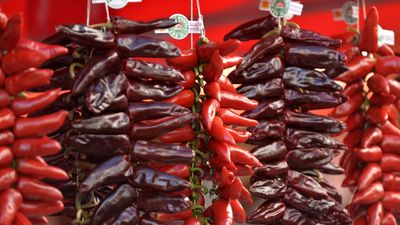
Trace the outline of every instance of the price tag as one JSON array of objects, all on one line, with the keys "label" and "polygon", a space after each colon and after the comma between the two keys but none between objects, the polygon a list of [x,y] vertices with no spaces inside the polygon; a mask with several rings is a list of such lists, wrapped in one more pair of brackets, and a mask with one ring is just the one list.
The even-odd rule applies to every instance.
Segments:
[{"label": "price tag", "polygon": [[352,1],[347,1],[349,2],[345,2],[341,9],[334,9],[332,10],[334,21],[345,21],[347,25],[348,24],[351,25],[356,24],[359,18],[359,7],[357,3]]},{"label": "price tag", "polygon": [[185,38],[189,35],[187,34],[193,33],[200,34],[202,29],[204,26],[202,21],[201,20],[197,21],[191,21],[187,19],[184,15],[180,14],[175,14],[170,17],[170,18],[176,20],[178,24],[175,26],[168,29],[158,29],[154,32],[158,34],[163,33],[168,33],[172,38],[180,40]]},{"label": "price tag", "polygon": [[395,35],[394,31],[389,30],[385,30],[381,27],[379,25],[378,30],[378,45],[381,46],[385,44],[394,46],[395,44]]},{"label": "price tag", "polygon": [[271,13],[274,17],[281,18],[291,19],[294,15],[299,16],[302,14],[303,6],[300,2],[293,1],[293,2],[289,0],[260,0],[259,6],[259,10],[264,11],[271,11]]},{"label": "price tag", "polygon": [[95,4],[105,3],[111,8],[116,9],[120,9],[124,7],[129,3],[134,2],[142,2],[142,0],[92,0],[92,3]]}]

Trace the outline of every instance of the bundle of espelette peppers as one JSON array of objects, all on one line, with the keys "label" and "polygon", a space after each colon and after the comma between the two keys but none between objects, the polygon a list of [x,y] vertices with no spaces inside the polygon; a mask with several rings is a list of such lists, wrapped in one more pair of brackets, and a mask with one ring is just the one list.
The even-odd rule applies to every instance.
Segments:
[{"label": "bundle of espelette peppers", "polygon": [[225,40],[232,39],[238,39],[242,41],[260,39],[243,58],[243,62],[227,77],[234,83],[241,84],[237,91],[249,98],[259,100],[260,103],[256,109],[244,112],[242,116],[259,121],[259,125],[248,129],[252,134],[248,142],[257,145],[251,152],[265,165],[256,168],[250,182],[250,192],[266,200],[247,216],[247,223],[254,224],[283,224],[287,225],[338,224],[352,224],[352,220],[345,209],[341,205],[341,194],[322,177],[322,173],[333,174],[342,174],[344,170],[330,161],[342,151],[346,149],[346,145],[328,136],[345,130],[345,124],[338,120],[309,112],[313,110],[331,108],[339,105],[348,99],[341,93],[342,87],[329,77],[335,75],[337,68],[345,63],[346,57],[335,49],[341,46],[341,41],[332,39],[311,31],[300,29],[297,25],[292,23],[284,24],[282,29],[277,29],[279,21],[270,15],[254,20],[241,25],[225,36]]},{"label": "bundle of espelette peppers", "polygon": [[[140,35],[155,29],[172,27],[177,24],[173,20],[165,19],[147,22],[130,21],[116,16],[110,23],[91,26],[77,25],[59,26],[56,33],[44,41],[48,43],[66,45],[70,53],[47,62],[45,66],[55,68],[56,74],[48,85],[37,90],[47,90],[58,86],[66,91],[53,105],[35,114],[40,114],[60,109],[70,110],[70,117],[61,130],[53,135],[64,144],[65,152],[47,160],[51,164],[57,164],[70,171],[71,180],[57,184],[66,197],[64,214],[73,218],[75,224],[102,224],[106,222],[113,224],[233,224],[233,220],[244,223],[246,214],[238,198],[252,203],[250,194],[238,177],[253,174],[252,167],[262,164],[246,150],[235,145],[247,140],[251,134],[244,128],[258,125],[257,121],[242,117],[230,109],[251,110],[258,106],[258,102],[237,94],[232,84],[222,75],[222,71],[241,62],[241,57],[227,56],[238,48],[240,41],[234,40],[218,43],[202,38],[197,48],[182,52],[169,42]],[[203,196],[208,193],[218,194],[219,198],[206,210]],[[150,58],[167,58],[168,66],[150,62]],[[204,179],[213,180],[215,185],[210,191],[203,184]]]},{"label": "bundle of espelette peppers", "polygon": [[[400,83],[394,79],[400,74],[400,58],[394,55],[393,51],[386,45],[378,47],[378,34],[379,16],[376,8],[372,7],[367,16],[364,28],[360,35],[350,33],[341,37],[346,44],[340,49],[349,59],[347,66],[348,71],[339,75],[336,79],[346,83],[344,94],[349,97],[349,101],[337,107],[330,115],[346,120],[347,126],[344,142],[349,148],[344,155],[341,161],[346,176],[342,186],[351,188],[356,192],[348,208],[352,217],[356,219],[355,224],[361,225],[365,224],[378,225],[396,225],[400,208],[400,153],[400,132],[398,120],[400,89]],[[360,54],[362,51],[368,53],[368,56]]]},{"label": "bundle of espelette peppers", "polygon": [[68,180],[68,174],[58,167],[49,166],[42,157],[54,155],[61,151],[61,145],[55,140],[47,136],[60,128],[69,112],[62,110],[53,113],[35,117],[27,117],[27,115],[45,108],[57,99],[60,89],[54,89],[41,93],[28,93],[29,90],[48,84],[53,74],[52,69],[37,68],[47,61],[55,57],[66,54],[68,51],[65,47],[49,45],[28,40],[20,39],[21,29],[21,15],[16,15],[9,18],[4,14],[0,12],[0,42],[1,56],[0,79],[0,163],[0,225],[26,225],[47,223],[47,216],[60,212],[64,209],[62,192],[47,183],[51,181],[62,180]]}]

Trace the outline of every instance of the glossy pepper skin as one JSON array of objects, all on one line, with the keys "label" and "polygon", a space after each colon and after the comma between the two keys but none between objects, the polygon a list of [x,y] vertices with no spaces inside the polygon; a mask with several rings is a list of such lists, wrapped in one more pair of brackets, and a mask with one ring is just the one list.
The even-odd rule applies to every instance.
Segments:
[{"label": "glossy pepper skin", "polygon": [[53,70],[43,69],[39,69],[31,68],[12,76],[7,77],[5,81],[5,88],[7,92],[11,95],[16,95],[23,91],[28,90],[32,88],[38,87],[49,83],[49,79],[51,78],[53,74]]},{"label": "glossy pepper skin", "polygon": [[60,152],[61,150],[61,145],[56,141],[48,137],[43,137],[39,138],[30,138],[18,139],[13,143],[12,147],[12,151],[15,157],[19,158],[39,156],[47,156],[54,155]]},{"label": "glossy pepper skin", "polygon": [[23,199],[21,194],[17,191],[14,189],[10,188],[0,193],[0,199],[2,203],[1,205],[0,212],[2,212],[0,215],[0,223],[6,225],[11,225],[13,221],[13,219],[15,215],[21,206],[22,204]]},{"label": "glossy pepper skin", "polygon": [[36,97],[32,98],[14,98],[11,103],[10,107],[13,111],[15,115],[19,116],[21,115],[30,114],[45,108],[55,102],[58,97],[58,95],[61,90],[59,89],[54,89],[46,92]]},{"label": "glossy pepper skin", "polygon": [[375,53],[378,49],[378,34],[379,16],[378,11],[376,7],[372,7],[369,11],[366,18],[364,30],[361,33],[359,46],[362,51],[366,51],[370,53]]},{"label": "glossy pepper skin", "polygon": [[340,39],[333,39],[315,32],[307,30],[297,28],[289,26],[285,26],[282,30],[281,34],[285,41],[296,43],[302,43],[316,45],[333,48],[337,48],[341,46],[341,42],[342,43]]},{"label": "glossy pepper skin", "polygon": [[100,48],[110,48],[114,47],[114,41],[115,39],[113,34],[109,32],[103,32],[100,30],[95,29],[88,26],[77,24],[72,25],[61,25],[56,28],[57,32],[63,33],[70,40],[79,44],[80,45],[89,47]]},{"label": "glossy pepper skin", "polygon": [[334,79],[348,83],[354,82],[358,79],[363,78],[372,70],[375,64],[374,60],[368,57],[360,56],[358,56],[355,58],[347,64],[348,70],[337,77]]},{"label": "glossy pepper skin", "polygon": [[284,90],[283,83],[284,82],[280,79],[272,79],[265,82],[256,84],[252,84],[244,85],[240,86],[237,90],[239,94],[242,94],[248,98],[258,100],[262,100],[266,98],[270,98],[277,97],[281,96]]},{"label": "glossy pepper skin", "polygon": [[151,81],[143,81],[135,79],[130,79],[128,87],[126,91],[127,98],[131,101],[139,101],[147,99],[161,100],[170,98],[175,96],[179,94],[184,88],[179,84],[174,84],[161,82]]},{"label": "glossy pepper skin", "polygon": [[3,51],[9,51],[15,48],[15,47],[20,39],[21,33],[22,20],[22,16],[23,15],[19,14],[13,16],[8,19],[6,26],[0,37],[0,49]]},{"label": "glossy pepper skin", "polygon": [[172,82],[179,82],[184,81],[184,78],[180,71],[174,69],[171,67],[167,67],[160,64],[153,63],[149,62],[145,62],[140,60],[127,59],[129,60],[124,61],[123,64],[124,71],[126,75],[134,78],[149,79],[161,81]]},{"label": "glossy pepper skin", "polygon": [[145,120],[154,119],[167,116],[172,116],[177,117],[186,114],[191,111],[186,108],[172,103],[164,102],[158,102],[133,102],[129,103],[128,113],[131,121],[133,122],[137,122]]},{"label": "glossy pepper skin", "polygon": [[177,213],[186,210],[191,207],[191,202],[189,198],[185,196],[180,194],[172,196],[164,193],[158,192],[143,192],[143,191],[139,193],[137,201],[138,208],[146,212],[156,212],[173,213]]},{"label": "glossy pepper skin", "polygon": [[147,22],[141,21],[128,20],[128,19],[121,17],[116,16],[111,18],[112,28],[113,32],[116,34],[140,34],[148,32],[157,29],[164,29],[172,27],[176,25],[177,24],[175,20],[166,18],[164,19],[159,19]]},{"label": "glossy pepper skin", "polygon": [[134,205],[128,207],[118,215],[118,217],[113,221],[112,225],[120,225],[131,224],[135,224],[139,223],[139,212],[137,209],[137,208],[136,204],[132,204]]},{"label": "glossy pepper skin", "polygon": [[262,38],[265,34],[274,29],[276,25],[277,25],[276,20],[269,12],[268,15],[242,24],[227,34],[225,35],[224,40],[233,39],[237,39],[243,41],[258,39]]},{"label": "glossy pepper skin", "polygon": [[51,59],[64,55],[68,53],[68,49],[64,47],[55,45],[50,45],[43,43],[33,41],[25,39],[21,39],[16,47],[16,50],[23,50],[21,49],[32,50],[36,51],[46,56],[46,58]]},{"label": "glossy pepper skin", "polygon": [[135,57],[163,58],[176,57],[181,55],[180,51],[177,47],[170,43],[162,40],[149,37],[142,36],[138,36],[133,34],[126,34],[122,35],[118,35],[115,40],[116,48],[119,54],[122,58]]},{"label": "glossy pepper skin", "polygon": [[51,201],[49,202],[63,200],[63,196],[61,192],[57,189],[56,188],[35,179],[27,177],[21,177],[18,179],[17,188],[15,188],[19,191],[24,198],[33,201]]},{"label": "glossy pepper skin", "polygon": [[84,133],[99,134],[120,134],[127,133],[129,130],[130,121],[128,115],[124,113],[120,112],[121,113],[106,114],[99,116],[92,117],[87,119],[74,120],[71,125],[76,131]]},{"label": "glossy pepper skin", "polygon": [[298,107],[305,110],[321,109],[325,108],[329,108],[337,106],[341,104],[347,100],[347,97],[343,96],[340,92],[321,92],[309,91],[306,93],[301,93],[301,92],[289,89],[284,90],[284,98],[289,107]]},{"label": "glossy pepper skin", "polygon": [[388,56],[384,57],[380,57],[377,61],[375,69],[376,69],[376,73],[383,75],[387,75],[395,73],[398,73],[399,69],[400,61],[400,57],[396,56]]},{"label": "glossy pepper skin", "polygon": [[76,96],[83,93],[85,89],[91,82],[108,74],[117,70],[118,69],[119,57],[115,51],[111,50],[105,54],[97,57],[91,58],[79,72],[72,88],[72,96]]}]

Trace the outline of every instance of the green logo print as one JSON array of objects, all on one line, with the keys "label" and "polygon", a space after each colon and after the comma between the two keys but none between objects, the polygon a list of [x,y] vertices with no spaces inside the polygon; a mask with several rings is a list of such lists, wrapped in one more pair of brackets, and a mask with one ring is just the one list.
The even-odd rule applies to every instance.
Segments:
[{"label": "green logo print", "polygon": [[175,14],[170,17],[170,18],[175,20],[178,24],[177,25],[173,27],[168,29],[168,32],[169,34],[172,38],[180,40],[183,39],[188,36],[189,32],[189,22],[187,18],[184,15],[180,14]]},{"label": "green logo print", "polygon": [[357,22],[357,18],[354,18],[353,15],[353,6],[357,6],[357,3],[350,1],[349,1],[345,3],[342,8],[342,12],[344,19],[346,23],[351,25],[352,24],[356,24]]},{"label": "green logo print", "polygon": [[282,18],[280,17],[285,17],[288,13],[290,6],[290,0],[272,0],[271,3],[271,7],[270,5],[271,10],[270,10],[272,15],[275,17]]}]

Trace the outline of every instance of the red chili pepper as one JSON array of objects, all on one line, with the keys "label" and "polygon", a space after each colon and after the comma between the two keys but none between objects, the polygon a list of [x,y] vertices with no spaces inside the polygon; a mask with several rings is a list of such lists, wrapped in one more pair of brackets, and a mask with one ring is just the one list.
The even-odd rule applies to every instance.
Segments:
[{"label": "red chili pepper", "polygon": [[0,134],[0,145],[5,145],[5,146],[9,145],[13,143],[15,138],[13,132],[12,132],[8,130],[4,130],[6,131],[1,131]]},{"label": "red chili pepper", "polygon": [[377,59],[377,62],[375,68],[376,73],[382,74],[383,75],[396,74],[400,73],[400,57],[396,56],[387,56],[385,57],[381,57]]},{"label": "red chili pepper", "polygon": [[383,134],[386,135],[395,135],[400,136],[400,129],[392,124],[390,121],[387,121],[387,122],[380,126],[380,128]]},{"label": "red chili pepper", "polygon": [[387,174],[383,174],[382,183],[385,190],[386,191],[400,191],[400,176],[399,174],[395,174],[389,173]]},{"label": "red chili pepper", "polygon": [[0,28],[1,32],[4,32],[5,27],[6,29],[8,18],[4,13],[0,13]]},{"label": "red chili pepper", "polygon": [[10,107],[14,112],[17,116],[28,114],[38,111],[45,108],[51,104],[55,101],[56,101],[61,90],[60,88],[56,89],[55,89],[47,91],[40,95],[33,98],[24,98],[18,97],[14,99],[11,103]]},{"label": "red chili pepper", "polygon": [[385,193],[382,202],[383,206],[387,211],[396,212],[400,211],[400,192],[392,192],[388,191],[386,192]]},{"label": "red chili pepper", "polygon": [[382,177],[382,171],[379,164],[373,163],[369,163],[362,171],[358,179],[357,188],[358,186],[358,191],[363,191],[375,181],[376,181]]},{"label": "red chili pepper", "polygon": [[38,216],[34,217],[28,217],[31,222],[35,225],[45,224],[43,225],[45,225],[49,223],[47,218],[43,216]]},{"label": "red chili pepper", "polygon": [[19,15],[15,15],[8,19],[8,21],[4,31],[2,33],[0,37],[0,49],[2,52],[6,51],[10,51],[15,48],[20,39],[21,34],[22,14],[17,14]]},{"label": "red chili pepper", "polygon": [[17,191],[14,189],[10,188],[0,193],[0,203],[1,201],[0,208],[0,224],[3,225],[11,225],[15,216],[17,212],[21,206],[23,199],[21,194]]},{"label": "red chili pepper", "polygon": [[351,171],[350,174],[346,175],[344,181],[343,179],[341,187],[352,187],[356,186],[359,175],[360,177],[361,171],[358,169]]},{"label": "red chili pepper", "polygon": [[36,201],[46,201],[46,202],[50,201],[50,202],[54,201],[63,200],[63,196],[62,194],[58,189],[51,186],[38,180],[27,177],[19,177],[16,189],[21,193],[24,198],[29,200]]},{"label": "red chili pepper", "polygon": [[185,164],[179,164],[175,165],[166,165],[159,168],[158,169],[159,171],[182,178],[188,178],[190,175],[190,166]]},{"label": "red chili pepper", "polygon": [[193,92],[194,91],[188,90],[190,89],[185,89],[177,95],[171,98],[165,100],[163,101],[168,102],[176,104],[187,108],[191,108],[193,105],[195,100],[195,96]]},{"label": "red chili pepper", "polygon": [[54,214],[60,212],[64,209],[64,205],[62,201],[46,202],[30,202],[26,201],[22,203],[20,210],[23,213],[28,216],[45,216]]},{"label": "red chili pepper", "polygon": [[366,216],[362,216],[360,217],[355,220],[354,219],[353,225],[367,225],[367,220]]},{"label": "red chili pepper", "polygon": [[181,56],[171,58],[167,58],[166,61],[168,65],[176,67],[182,69],[191,69],[197,66],[198,62],[198,57],[197,53],[195,49],[189,49],[181,51]]},{"label": "red chili pepper", "polygon": [[233,213],[234,221],[238,223],[244,223],[246,220],[246,213],[243,207],[238,199],[233,199],[229,201],[232,208]]},{"label": "red chili pepper", "polygon": [[221,56],[225,56],[233,52],[239,47],[241,42],[237,40],[232,39],[224,42],[218,42],[220,43],[210,41],[197,47],[197,51],[200,59],[204,62],[208,62],[212,56],[213,53],[218,49],[221,55]]},{"label": "red chili pepper", "polygon": [[194,139],[195,134],[192,127],[189,125],[185,125],[187,126],[182,127],[167,133],[159,137],[160,140],[165,143],[183,143],[188,142]]},{"label": "red chili pepper", "polygon": [[232,124],[248,127],[255,127],[258,125],[258,121],[256,120],[251,119],[243,117],[229,109],[224,108],[220,108],[218,112],[218,116],[220,116],[224,123],[224,124],[229,125],[234,125]]},{"label": "red chili pepper", "polygon": [[377,51],[378,49],[378,34],[379,16],[377,8],[373,6],[369,11],[366,18],[365,23],[364,29],[361,33],[360,39],[359,46],[362,51],[366,51],[369,53],[373,53]]},{"label": "red chili pepper", "polygon": [[226,143],[222,142],[219,141],[215,139],[211,139],[208,143],[208,149],[212,152],[220,157],[220,159],[221,159],[226,162],[229,163],[231,162],[231,155],[229,147]]},{"label": "red chili pepper", "polygon": [[8,106],[9,102],[10,104],[11,99],[9,95],[4,89],[0,89],[0,108],[4,108],[4,107]]},{"label": "red chili pepper", "polygon": [[382,56],[394,56],[395,54],[392,48],[389,46],[385,44],[381,46],[378,49],[377,53]]},{"label": "red chili pepper", "polygon": [[221,170],[217,171],[215,171],[214,175],[214,179],[217,183],[219,187],[220,186],[223,187],[232,185],[235,179],[235,175],[230,171],[225,168],[227,167],[223,167]]},{"label": "red chili pepper", "polygon": [[239,178],[235,178],[235,179],[231,185],[222,187],[218,187],[217,192],[219,193],[219,197],[223,199],[229,200],[230,199],[238,199],[241,195],[241,191],[243,187],[243,185],[240,179]]},{"label": "red chili pepper", "polygon": [[360,55],[360,49],[352,44],[344,44],[337,50],[342,53],[346,56],[348,62],[349,61],[350,61],[355,57],[359,55]]},{"label": "red chili pepper", "polygon": [[221,90],[222,90],[233,93],[237,93],[237,90],[236,89],[227,77],[223,76],[221,76],[217,82],[220,84]]},{"label": "red chili pepper", "polygon": [[219,170],[225,167],[229,170],[233,172],[235,172],[238,170],[233,162],[227,162],[224,160],[218,155],[214,154],[209,159],[210,164],[212,168]]},{"label": "red chili pepper", "polygon": [[400,111],[400,99],[397,99],[394,104],[395,108],[399,111]]},{"label": "red chili pepper", "polygon": [[[0,67],[0,87],[3,87],[6,77],[2,69]],[[1,16],[1,12],[0,14]]]},{"label": "red chili pepper", "polygon": [[215,99],[206,99],[203,103],[201,113],[203,124],[208,131],[211,131],[216,114],[218,111],[220,107],[220,103]]},{"label": "red chili pepper", "polygon": [[385,153],[391,153],[400,154],[400,136],[394,135],[384,135],[382,139],[382,141],[380,145],[382,149]]},{"label": "red chili pepper", "polygon": [[364,191],[358,192],[355,194],[352,200],[352,204],[358,205],[365,205],[372,204],[379,201],[383,198],[384,194],[384,190],[381,182],[375,182],[365,189]]},{"label": "red chili pepper", "polygon": [[239,146],[235,145],[229,145],[229,148],[232,162],[255,167],[259,167],[263,165],[262,164],[255,156],[245,149]]},{"label": "red chili pepper", "polygon": [[359,129],[361,128],[350,131],[347,135],[343,140],[343,143],[350,149],[354,148],[356,145],[360,143],[363,133],[363,129]]},{"label": "red chili pepper", "polygon": [[27,159],[18,159],[16,168],[17,172],[27,175],[36,177],[53,179],[58,180],[66,180],[69,178],[67,173],[61,169],[57,167],[49,166],[44,165],[35,160],[26,158]]},{"label": "red chili pepper", "polygon": [[[394,105],[388,105],[388,109],[387,114],[388,112],[388,118],[389,120],[394,126],[399,127],[400,127],[400,123],[398,119],[399,117],[399,116],[398,112]],[[394,95],[389,95],[392,96]]]},{"label": "red chili pepper", "polygon": [[49,59],[52,59],[59,56],[65,55],[68,53],[68,49],[62,46],[55,45],[51,45],[26,39],[21,39],[17,45],[15,51],[22,50],[31,50],[39,52]]},{"label": "red chili pepper", "polygon": [[204,67],[203,76],[204,74],[204,79],[208,82],[217,81],[220,77],[222,74],[224,69],[223,60],[218,50],[217,50],[213,52],[213,53],[208,64]]},{"label": "red chili pepper", "polygon": [[47,115],[30,118],[17,118],[14,128],[14,133],[17,137],[21,138],[26,137],[38,137],[46,135],[51,133],[59,129],[63,124],[65,119],[68,115],[68,111],[60,110],[60,111]]},{"label": "red chili pepper", "polygon": [[212,203],[213,219],[214,223],[212,224],[217,225],[233,225],[233,213],[232,208],[228,201],[223,199],[218,199]]},{"label": "red chili pepper", "polygon": [[384,211],[383,206],[381,202],[377,202],[369,206],[367,212],[368,224],[373,225],[381,225],[381,222],[383,217]]},{"label": "red chili pepper", "polygon": [[400,171],[400,156],[395,154],[390,153],[386,153],[384,154],[383,154],[380,165],[381,165],[381,168],[384,173],[396,172]]},{"label": "red chili pepper", "polygon": [[367,83],[370,90],[371,91],[374,93],[386,96],[390,94],[390,89],[388,81],[385,77],[379,74],[374,74],[368,81]]},{"label": "red chili pepper", "polygon": [[224,69],[225,69],[235,66],[239,64],[243,61],[243,58],[239,56],[226,56],[222,58],[223,60],[223,65]]},{"label": "red chili pepper", "polygon": [[50,79],[53,75],[53,70],[45,69],[39,69],[31,68],[20,73],[6,78],[5,83],[5,87],[7,91],[10,95],[16,95],[23,91],[25,91],[33,88],[42,86],[50,83]]},{"label": "red chili pepper", "polygon": [[363,93],[360,92],[351,96],[348,101],[345,102],[334,109],[330,114],[332,116],[337,118],[342,117],[348,116],[354,113],[359,110],[364,101],[364,97]]},{"label": "red chili pepper", "polygon": [[32,225],[32,224],[28,218],[22,213],[21,212],[17,212],[15,215],[13,223],[13,225]]},{"label": "red chili pepper", "polygon": [[365,116],[368,122],[369,121],[371,123],[376,125],[383,124],[388,120],[388,115],[387,110],[388,112],[388,106],[380,106],[382,107],[371,106],[367,111]]},{"label": "red chili pepper", "polygon": [[236,143],[245,143],[252,135],[251,133],[245,130],[241,130],[225,127],[232,136]]},{"label": "red chili pepper", "polygon": [[359,79],[365,78],[367,74],[371,72],[374,67],[375,63],[374,60],[368,57],[360,56],[358,56],[348,63],[347,66],[349,70],[345,72],[334,79],[347,83],[351,83]]},{"label": "red chili pepper", "polygon": [[222,90],[221,93],[221,107],[226,108],[231,108],[239,110],[251,110],[255,109],[258,105],[258,101],[249,99],[243,95],[229,92]]},{"label": "red chili pepper", "polygon": [[12,146],[12,150],[15,156],[15,157],[20,158],[38,156],[49,156],[54,155],[60,152],[62,148],[60,144],[56,141],[50,138],[46,137],[41,137],[43,138],[34,138],[18,139],[14,142]]},{"label": "red chili pepper", "polygon": [[0,146],[0,168],[7,167],[12,163],[13,159],[14,156],[12,150],[11,152],[10,148],[4,146]]},{"label": "red chili pepper", "polygon": [[372,127],[368,128],[364,131],[361,142],[361,147],[364,148],[380,143],[383,137],[383,133],[382,132],[379,128],[375,127]]},{"label": "red chili pepper", "polygon": [[40,52],[32,50],[17,50],[9,53],[2,58],[2,67],[5,73],[9,75],[21,72],[29,68],[38,67],[39,67],[45,62],[50,59]]},{"label": "red chili pepper", "polygon": [[360,81],[350,84],[347,85],[343,92],[343,95],[350,97],[357,93],[363,92],[362,91],[364,87],[364,83],[361,81]]},{"label": "red chili pepper", "polygon": [[395,216],[390,212],[386,212],[382,219],[381,225],[397,225],[397,222]]},{"label": "red chili pepper", "polygon": [[392,95],[382,96],[384,95],[373,94],[371,98],[370,99],[371,104],[373,105],[380,106],[393,104],[396,99],[396,96]]},{"label": "red chili pepper", "polygon": [[3,130],[12,127],[14,125],[16,117],[15,116],[13,112],[13,111],[8,108],[2,108],[4,109],[0,109],[0,130]]},{"label": "red chili pepper", "polygon": [[246,202],[251,205],[253,202],[253,200],[251,194],[245,186],[242,186],[240,197],[240,199]]},{"label": "red chili pepper", "polygon": [[390,88],[390,92],[391,94],[396,96],[396,98],[400,99],[400,83],[398,81],[390,79],[388,79],[389,86]]},{"label": "red chili pepper", "polygon": [[223,122],[221,118],[217,116],[215,116],[212,123],[212,127],[210,131],[209,130],[209,134],[217,140],[223,143],[231,144],[235,145],[236,143],[229,131],[225,128]]},{"label": "red chili pepper", "polygon": [[345,130],[346,131],[351,131],[357,128],[360,128],[364,126],[364,121],[365,123],[364,117],[362,113],[363,112],[358,111],[350,115],[345,122],[347,126]]},{"label": "red chili pepper", "polygon": [[221,90],[220,86],[218,82],[210,82],[206,84],[204,88],[204,92],[207,98],[214,99],[218,100],[216,101],[221,101]]},{"label": "red chili pepper", "polygon": [[187,70],[182,73],[184,77],[184,81],[178,83],[181,84],[184,88],[185,89],[189,89],[195,86],[196,76],[194,72],[190,70]]},{"label": "red chili pepper", "polygon": [[235,165],[237,169],[234,173],[235,176],[252,176],[254,173],[253,169],[251,169],[253,168],[247,165],[235,164]]},{"label": "red chili pepper", "polygon": [[202,223],[196,218],[192,217],[187,220],[185,222],[183,225],[202,225]]},{"label": "red chili pepper", "polygon": [[354,148],[353,150],[355,154],[356,154],[358,158],[366,162],[377,162],[380,160],[381,160],[383,154],[382,149],[378,146],[369,146],[371,147],[363,148]]},{"label": "red chili pepper", "polygon": [[4,190],[11,187],[11,185],[17,181],[17,174],[15,170],[11,168],[1,168],[0,171],[0,191]]},{"label": "red chili pepper", "polygon": [[345,174],[349,174],[350,173],[358,168],[358,164],[359,160],[355,154],[353,152],[349,151],[348,150],[349,154],[344,160],[343,164],[343,168],[345,172]]}]

